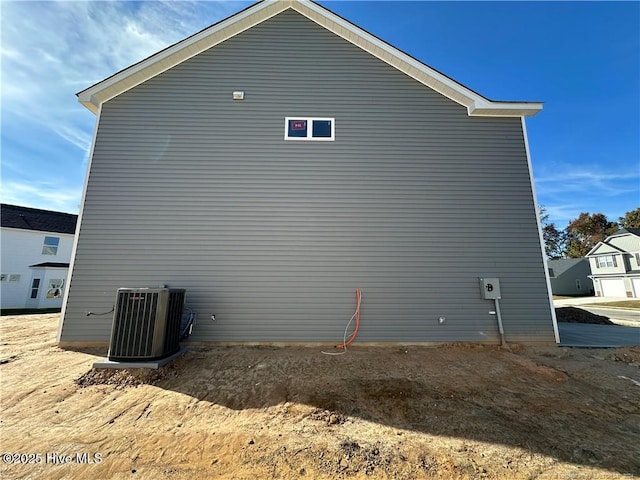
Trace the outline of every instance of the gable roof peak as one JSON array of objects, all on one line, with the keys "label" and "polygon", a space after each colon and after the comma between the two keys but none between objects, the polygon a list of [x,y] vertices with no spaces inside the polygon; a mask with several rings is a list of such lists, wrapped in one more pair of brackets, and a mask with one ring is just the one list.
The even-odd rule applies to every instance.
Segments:
[{"label": "gable roof peak", "polygon": [[288,9],[292,9],[321,26],[355,45],[457,103],[466,107],[469,116],[486,116],[519,117],[534,115],[542,109],[542,102],[516,102],[494,101],[488,99],[353,24],[327,9],[310,0],[263,0],[183,40],[178,42],[135,64],[126,68],[78,93],[79,102],[93,112],[97,114],[102,104],[138,85],[206,50]]}]

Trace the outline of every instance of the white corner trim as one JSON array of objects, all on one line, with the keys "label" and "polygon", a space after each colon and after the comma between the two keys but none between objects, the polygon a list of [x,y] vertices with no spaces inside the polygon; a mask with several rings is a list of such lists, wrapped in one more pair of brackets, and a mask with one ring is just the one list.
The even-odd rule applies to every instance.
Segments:
[{"label": "white corner trim", "polygon": [[99,105],[93,133],[91,146],[89,152],[87,169],[86,171],[81,202],[77,219],[76,227],[66,281],[64,286],[64,290],[62,306],[56,341],[58,344],[61,340],[61,335],[67,308],[68,297],[74,269],[78,244],[79,236],[84,210],[89,180],[98,131],[102,106]]},{"label": "white corner trim", "polygon": [[554,306],[548,265],[540,219],[534,180],[527,133],[524,116],[521,119],[524,142],[533,197],[536,220],[543,263],[545,277],[547,286],[549,303],[551,311],[551,315],[555,339],[556,343],[560,343],[560,339],[557,319]]},{"label": "white corner trim", "polygon": [[494,102],[485,98],[453,80],[395,48],[335,14],[309,0],[265,0],[153,55],[78,93],[78,101],[95,114],[100,105],[159,74],[240,33],[290,8],[305,16],[316,23],[455,102],[466,107],[469,116],[486,116],[513,117],[534,115],[542,109],[542,102]]}]

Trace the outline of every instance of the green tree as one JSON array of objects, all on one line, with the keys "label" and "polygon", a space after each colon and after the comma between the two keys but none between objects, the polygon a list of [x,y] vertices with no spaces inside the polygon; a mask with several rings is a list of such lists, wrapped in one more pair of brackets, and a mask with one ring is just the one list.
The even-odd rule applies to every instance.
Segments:
[{"label": "green tree", "polygon": [[562,258],[564,254],[565,240],[566,235],[564,231],[559,230],[553,222],[549,222],[549,214],[544,206],[540,205],[539,208],[541,227],[545,249],[546,254],[549,259],[555,259]]},{"label": "green tree", "polygon": [[619,218],[619,223],[621,228],[640,228],[640,207],[636,209],[626,212],[624,216]]},{"label": "green tree", "polygon": [[590,214],[586,212],[582,212],[577,218],[571,221],[565,229],[566,237],[566,246],[565,253],[568,258],[579,258],[583,257],[599,242],[603,240],[607,236],[619,230],[617,222],[610,222],[604,214],[600,213]]}]

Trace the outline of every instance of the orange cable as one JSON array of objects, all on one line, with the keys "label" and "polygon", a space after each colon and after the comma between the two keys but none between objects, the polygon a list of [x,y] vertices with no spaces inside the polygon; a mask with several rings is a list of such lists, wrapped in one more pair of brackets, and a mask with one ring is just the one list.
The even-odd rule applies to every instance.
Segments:
[{"label": "orange cable", "polygon": [[356,324],[354,330],[349,339],[345,342],[336,346],[335,348],[342,348],[344,349],[354,341],[358,331],[360,322],[360,308],[362,295],[360,290],[356,288],[356,296],[357,304],[356,308],[355,315]]}]

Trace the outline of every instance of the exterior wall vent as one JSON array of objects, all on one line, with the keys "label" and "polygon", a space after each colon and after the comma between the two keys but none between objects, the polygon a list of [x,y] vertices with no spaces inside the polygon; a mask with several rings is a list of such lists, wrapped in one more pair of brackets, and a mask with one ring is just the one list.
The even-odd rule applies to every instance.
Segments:
[{"label": "exterior wall vent", "polygon": [[143,361],[161,359],[179,352],[180,329],[183,312],[186,291],[182,289],[156,288],[119,288],[117,292],[108,358],[112,361]]}]

